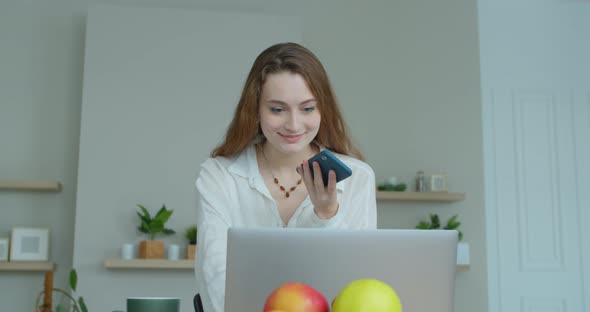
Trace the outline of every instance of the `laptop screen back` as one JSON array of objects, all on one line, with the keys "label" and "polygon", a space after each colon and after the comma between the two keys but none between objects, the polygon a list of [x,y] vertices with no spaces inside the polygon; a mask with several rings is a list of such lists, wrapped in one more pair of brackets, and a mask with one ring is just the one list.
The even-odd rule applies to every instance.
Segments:
[{"label": "laptop screen back", "polygon": [[453,301],[456,261],[457,232],[440,230],[346,230],[308,229],[243,229],[231,228],[228,232],[228,244],[225,307],[225,312],[258,312],[263,311],[264,304],[269,294],[280,285],[287,282],[298,282],[308,284],[322,293],[330,303],[346,285],[357,279],[372,278],[378,279],[392,286],[400,298],[404,312],[419,312],[428,311],[449,312],[453,311]]}]

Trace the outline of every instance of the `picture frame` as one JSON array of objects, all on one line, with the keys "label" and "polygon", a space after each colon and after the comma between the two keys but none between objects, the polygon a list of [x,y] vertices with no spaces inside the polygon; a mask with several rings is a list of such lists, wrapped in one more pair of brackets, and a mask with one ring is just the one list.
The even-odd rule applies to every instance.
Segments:
[{"label": "picture frame", "polygon": [[432,174],[430,178],[430,191],[433,192],[448,192],[447,177],[445,174]]},{"label": "picture frame", "polygon": [[9,239],[7,238],[0,238],[0,262],[9,260],[8,256],[9,254]]},{"label": "picture frame", "polygon": [[12,229],[10,244],[10,261],[48,261],[49,251],[49,229],[45,228],[32,228],[16,227]]}]

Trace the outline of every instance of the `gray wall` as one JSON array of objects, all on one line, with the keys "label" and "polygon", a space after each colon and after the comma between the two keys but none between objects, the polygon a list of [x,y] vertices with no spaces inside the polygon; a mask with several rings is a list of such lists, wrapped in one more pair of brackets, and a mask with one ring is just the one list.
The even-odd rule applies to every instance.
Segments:
[{"label": "gray wall", "polygon": [[[232,115],[250,66],[263,47],[282,41],[301,42],[300,18],[265,14],[224,13],[218,11],[102,5],[90,8],[87,24],[76,209],[73,265],[85,279],[80,282],[80,293],[101,293],[101,298],[88,298],[88,304],[105,311],[124,308],[126,297],[149,296],[167,296],[180,297],[183,312],[190,310],[195,290],[195,276],[190,271],[162,272],[146,271],[110,270],[103,267],[104,258],[120,258],[120,248],[123,243],[137,243],[149,237],[137,233],[137,202],[145,205],[153,214],[164,204],[174,211],[167,225],[181,234],[162,238],[168,245],[175,243],[184,247],[186,243],[182,231],[196,222],[196,200],[194,183],[199,166],[222,137]],[[107,223],[111,230],[97,236]],[[120,288],[104,287],[116,283]]]},{"label": "gray wall", "polygon": [[[168,6],[296,15],[303,18],[303,43],[314,51],[324,63],[331,77],[353,135],[364,151],[379,180],[392,175],[409,180],[419,168],[428,172],[447,171],[452,191],[467,192],[467,200],[458,203],[439,204],[379,202],[379,228],[410,228],[432,211],[445,217],[459,212],[466,239],[472,248],[472,267],[470,271],[457,273],[456,311],[483,311],[487,309],[486,289],[481,127],[476,3],[472,1],[420,1],[404,2],[372,1],[362,4],[355,1],[310,1],[300,4],[283,1],[251,1],[246,3],[229,1],[202,1],[193,5],[178,0]],[[54,178],[64,182],[64,191],[56,195],[1,193],[0,200],[0,231],[7,232],[11,225],[47,225],[52,228],[53,240],[51,256],[59,265],[56,282],[63,281],[72,259],[78,141],[80,118],[86,3],[63,1],[0,4],[0,38],[4,42],[0,58],[3,69],[0,73],[0,115],[1,177]],[[31,311],[36,293],[42,288],[42,276],[38,274],[0,273],[0,303],[11,302],[7,310]],[[154,273],[152,277],[166,279],[167,273]],[[80,276],[81,283],[91,283]]]}]

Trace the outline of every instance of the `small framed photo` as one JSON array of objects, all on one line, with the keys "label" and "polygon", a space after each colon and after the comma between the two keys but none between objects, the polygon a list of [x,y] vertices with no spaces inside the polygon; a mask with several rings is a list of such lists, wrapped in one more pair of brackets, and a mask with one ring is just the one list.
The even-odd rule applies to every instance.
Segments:
[{"label": "small framed photo", "polygon": [[22,228],[13,228],[12,230],[10,246],[10,261],[48,261],[49,241],[49,229],[43,228]]},{"label": "small framed photo", "polygon": [[433,192],[448,192],[447,179],[446,175],[442,174],[432,174],[430,178],[430,191]]},{"label": "small framed photo", "polygon": [[7,238],[0,238],[0,261],[8,261],[9,247],[9,239]]}]

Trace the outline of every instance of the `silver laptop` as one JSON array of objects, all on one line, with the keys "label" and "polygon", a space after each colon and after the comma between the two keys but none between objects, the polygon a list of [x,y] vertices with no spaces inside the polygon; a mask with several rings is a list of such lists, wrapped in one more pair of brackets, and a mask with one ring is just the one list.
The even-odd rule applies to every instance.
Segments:
[{"label": "silver laptop", "polygon": [[228,235],[225,308],[225,312],[262,312],[267,297],[275,288],[286,282],[299,282],[308,284],[322,293],[330,303],[347,284],[357,279],[368,278],[375,278],[387,283],[394,288],[400,299],[404,312],[422,312],[427,311],[452,312],[455,280],[457,232],[442,230],[338,230],[316,229],[245,229],[229,228]]}]

